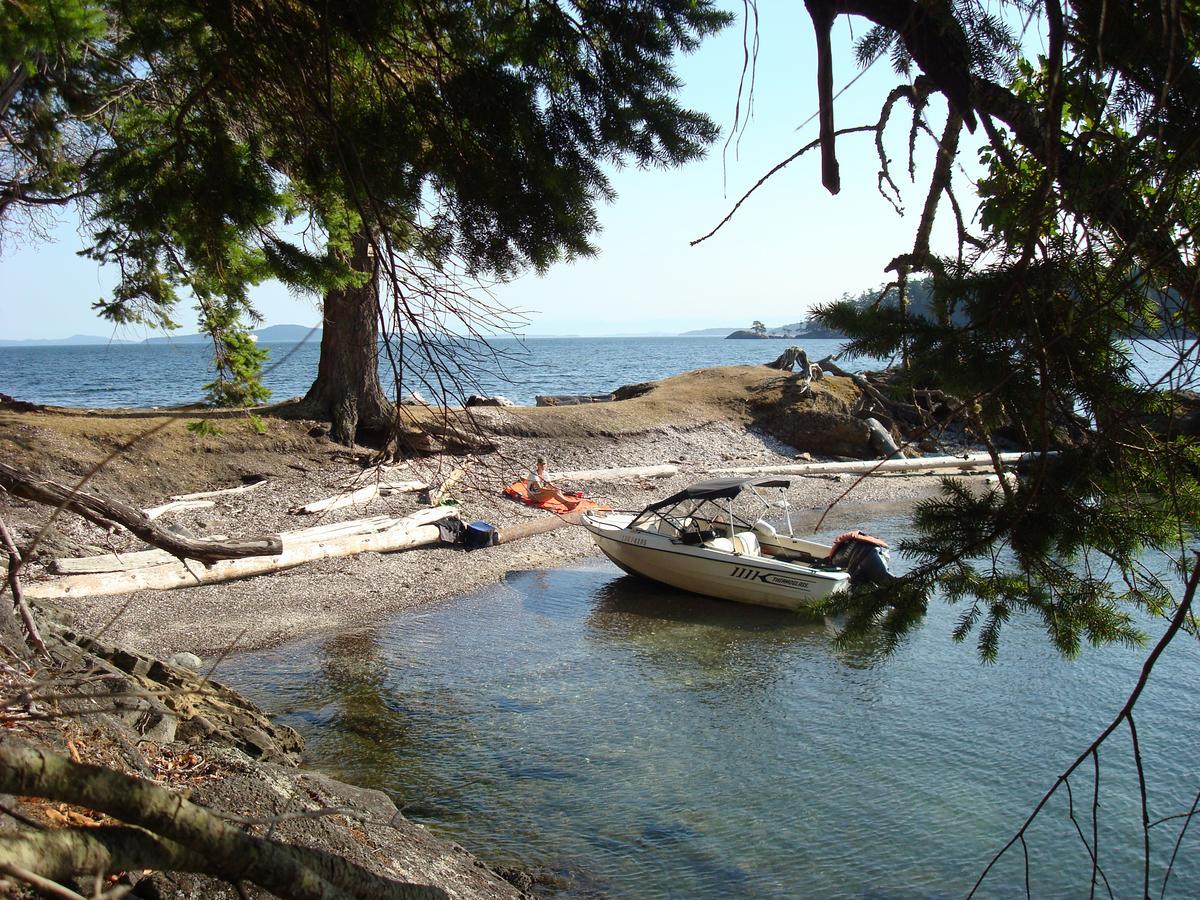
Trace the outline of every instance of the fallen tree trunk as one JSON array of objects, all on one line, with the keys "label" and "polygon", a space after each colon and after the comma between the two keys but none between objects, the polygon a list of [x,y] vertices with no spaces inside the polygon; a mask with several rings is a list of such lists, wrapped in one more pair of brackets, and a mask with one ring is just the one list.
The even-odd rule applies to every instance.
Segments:
[{"label": "fallen tree trunk", "polygon": [[[56,880],[97,873],[164,865],[184,871],[201,871],[236,882],[247,879],[279,896],[321,900],[349,897],[409,898],[448,897],[441,888],[400,882],[381,877],[332,854],[314,851],[251,834],[200,806],[149,781],[69,759],[7,738],[0,743],[0,792],[78,804],[147,830],[117,827],[0,835],[0,855],[15,865]],[[133,859],[120,857],[131,850]]]},{"label": "fallen tree trunk", "polygon": [[206,564],[217,561],[278,554],[283,550],[280,538],[276,535],[220,542],[206,541],[189,538],[153,524],[142,512],[122,502],[94,493],[74,490],[49,479],[42,479],[11,465],[0,462],[0,486],[15,496],[71,511],[94,523],[107,528],[116,522],[146,542],[169,552],[176,557],[197,560]]},{"label": "fallen tree trunk", "polygon": [[95,556],[71,558],[67,557],[55,559],[49,567],[53,573],[61,575],[121,571],[137,568],[143,568],[177,561],[176,557],[166,551],[155,548],[150,550],[136,551],[121,554],[115,553],[108,553]]},{"label": "fallen tree trunk", "polygon": [[679,471],[678,466],[667,464],[650,466],[556,472],[552,473],[553,480],[582,481],[590,481],[599,482],[641,478],[662,478],[676,476]]},{"label": "fallen tree trunk", "polygon": [[79,575],[28,585],[25,592],[28,597],[48,599],[67,597],[104,596],[146,590],[165,590],[228,581],[291,568],[315,560],[350,556],[365,552],[385,553],[436,543],[441,537],[436,522],[454,515],[456,510],[447,507],[425,510],[397,521],[395,526],[373,534],[355,534],[299,540],[284,539],[282,553],[273,556],[220,561],[207,568],[188,566],[185,560],[128,571]]},{"label": "fallen tree trunk", "polygon": [[571,525],[580,525],[582,513],[572,511],[561,515],[540,516],[522,523],[505,527],[500,529],[497,536],[496,544],[505,544],[540,534],[550,532]]},{"label": "fallen tree trunk", "polygon": [[535,406],[542,407],[565,406],[607,402],[614,401],[613,393],[605,394],[581,395],[535,395]]},{"label": "fallen tree trunk", "polygon": [[[872,473],[877,472],[881,474],[939,469],[967,471],[993,468],[993,460],[986,454],[973,454],[965,457],[947,456],[867,461],[791,464],[768,466],[738,467],[705,470],[708,475],[723,475],[790,474],[799,475]],[[1042,453],[998,453],[999,461],[1009,466],[1029,462],[1043,457]],[[1056,454],[1052,452],[1044,455],[1050,459]]]},{"label": "fallen tree trunk", "polygon": [[[7,554],[6,579],[8,589],[12,591],[14,608],[19,616],[25,629],[28,642],[39,653],[47,655],[47,648],[40,635],[36,622],[28,605],[25,601],[20,575],[23,561],[14,539],[3,520],[0,518],[0,548]],[[3,602],[3,587],[0,587],[0,603]],[[0,628],[0,633],[7,629]]]},{"label": "fallen tree trunk", "polygon": [[[152,549],[125,553],[108,553],[95,556],[74,558],[61,558],[54,560],[50,567],[52,572],[62,575],[128,571],[141,568],[148,568],[176,561],[175,557],[163,550]],[[398,517],[382,515],[373,517],[328,524],[281,533],[280,537],[286,545],[291,546],[304,542],[327,538],[376,533],[397,527],[403,520]],[[219,540],[223,537],[213,535],[210,540]]]}]

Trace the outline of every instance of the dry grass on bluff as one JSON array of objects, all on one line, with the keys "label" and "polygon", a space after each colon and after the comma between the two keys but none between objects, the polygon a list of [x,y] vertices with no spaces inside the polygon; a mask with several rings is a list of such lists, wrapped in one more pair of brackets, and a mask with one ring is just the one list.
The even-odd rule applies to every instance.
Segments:
[{"label": "dry grass on bluff", "polygon": [[[164,410],[91,410],[7,404],[0,404],[0,458],[48,477],[64,480],[83,477],[103,463],[92,482],[94,487],[133,501],[234,483],[242,474],[283,475],[362,455],[310,433],[318,423],[275,416],[271,407],[253,413],[192,407]],[[798,377],[759,365],[700,369],[630,389],[636,396],[615,402],[553,407],[480,408],[459,412],[405,406],[401,409],[412,425],[426,427],[443,437],[426,444],[431,451],[462,443],[486,444],[488,436],[549,438],[565,444],[594,437],[631,437],[665,428],[691,429],[713,424],[759,428],[802,450],[835,455],[864,455],[867,447],[866,425],[851,415],[859,391],[849,379],[830,377],[813,383],[810,394],[801,397]],[[445,440],[447,430],[457,431],[466,441]]]}]

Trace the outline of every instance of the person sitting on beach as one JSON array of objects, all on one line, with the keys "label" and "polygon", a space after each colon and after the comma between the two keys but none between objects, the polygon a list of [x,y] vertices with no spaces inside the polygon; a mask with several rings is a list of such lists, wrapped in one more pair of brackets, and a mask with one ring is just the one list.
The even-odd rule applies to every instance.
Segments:
[{"label": "person sitting on beach", "polygon": [[574,509],[580,501],[575,497],[568,497],[549,479],[546,460],[543,456],[538,456],[535,465],[527,477],[527,488],[530,499],[536,503],[541,504],[551,499],[558,500],[569,510]]}]

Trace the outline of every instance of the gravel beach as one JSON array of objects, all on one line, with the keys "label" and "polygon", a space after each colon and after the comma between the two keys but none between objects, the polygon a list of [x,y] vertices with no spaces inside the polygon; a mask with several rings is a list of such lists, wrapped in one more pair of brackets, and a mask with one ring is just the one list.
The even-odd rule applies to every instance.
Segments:
[{"label": "gravel beach", "polygon": [[[574,526],[474,552],[435,546],[388,554],[368,553],[319,561],[274,574],[171,591],[151,591],[62,602],[81,631],[103,632],[105,640],[161,657],[185,650],[204,658],[278,644],[330,629],[345,633],[372,628],[391,615],[495,583],[509,571],[555,567],[598,552],[584,528]],[[499,451],[476,464],[453,492],[465,521],[483,520],[503,527],[550,515],[515,503],[501,494],[503,486],[522,475],[539,453],[549,458],[552,472],[669,463],[678,465],[681,473],[673,478],[640,479],[630,483],[566,484],[617,509],[638,509],[723,467],[794,463],[796,451],[761,433],[718,423],[687,430],[665,427],[649,434],[567,441],[521,438],[498,438]],[[402,515],[421,508],[415,494],[396,495],[317,516],[299,516],[288,511],[371,481],[375,471],[348,460],[275,477],[254,491],[218,499],[214,508],[173,513],[167,521],[196,535],[240,535],[287,530],[380,514]],[[937,492],[936,477],[894,476],[857,479],[851,476],[795,477],[789,497],[797,530],[811,529],[835,502],[821,526],[824,531],[855,527],[861,520],[909,510],[914,502]],[[140,548],[136,541],[76,520],[63,525],[76,541],[123,551]],[[460,462],[452,457],[431,457],[388,472],[389,479],[408,478],[436,483]]]}]

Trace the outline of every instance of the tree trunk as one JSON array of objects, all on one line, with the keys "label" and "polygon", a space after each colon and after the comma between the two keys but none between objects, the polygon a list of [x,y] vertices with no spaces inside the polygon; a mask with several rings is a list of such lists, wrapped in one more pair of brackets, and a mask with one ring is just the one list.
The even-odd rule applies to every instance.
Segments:
[{"label": "tree trunk", "polygon": [[394,410],[381,386],[378,375],[378,331],[379,317],[377,265],[368,233],[364,231],[354,235],[349,263],[355,271],[371,273],[363,286],[331,291],[325,296],[323,330],[317,378],[305,397],[305,405],[313,408],[315,414],[332,422],[330,438],[339,443],[352,446],[360,429],[388,431],[394,420]]}]

